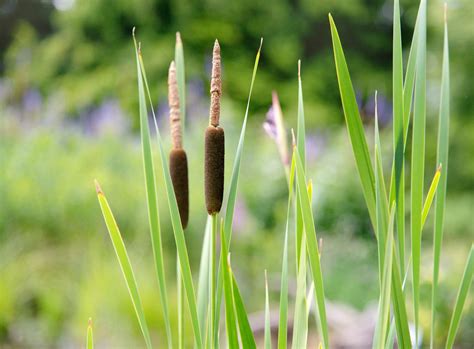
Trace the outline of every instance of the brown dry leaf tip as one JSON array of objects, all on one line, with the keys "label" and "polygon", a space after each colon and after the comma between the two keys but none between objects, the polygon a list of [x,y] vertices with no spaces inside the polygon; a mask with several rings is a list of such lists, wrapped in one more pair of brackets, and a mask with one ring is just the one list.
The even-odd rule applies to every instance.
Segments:
[{"label": "brown dry leaf tip", "polygon": [[180,32],[178,32],[180,31],[176,32],[176,44],[178,45],[182,45],[182,42]]},{"label": "brown dry leaf tip", "polygon": [[180,116],[180,111],[179,96],[176,73],[176,67],[174,61],[172,61],[169,68],[168,77],[168,96],[170,124],[171,136],[172,140],[173,148],[178,149],[182,148],[182,136]]},{"label": "brown dry leaf tip", "polygon": [[437,168],[437,172],[441,172],[442,170],[442,164],[441,162]]},{"label": "brown dry leaf tip", "polygon": [[301,79],[301,59],[299,59],[298,62],[298,79]]},{"label": "brown dry leaf tip", "polygon": [[94,182],[97,194],[102,194],[103,196],[103,192],[98,181],[95,179],[94,178]]},{"label": "brown dry leaf tip", "polygon": [[213,50],[212,67],[211,83],[210,90],[211,95],[210,118],[210,124],[216,127],[219,125],[220,111],[220,97],[222,92],[221,69],[221,62],[220,47],[217,39],[216,39]]},{"label": "brown dry leaf tip", "polygon": [[92,318],[89,318],[88,321],[88,326],[91,327],[92,327]]}]

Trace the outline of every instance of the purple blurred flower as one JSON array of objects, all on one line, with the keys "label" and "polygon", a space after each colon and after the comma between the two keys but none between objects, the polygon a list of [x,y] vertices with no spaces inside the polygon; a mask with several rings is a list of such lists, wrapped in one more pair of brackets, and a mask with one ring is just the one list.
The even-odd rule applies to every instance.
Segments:
[{"label": "purple blurred flower", "polygon": [[124,134],[128,128],[129,124],[128,120],[121,108],[118,101],[114,100],[105,100],[99,107],[86,114],[84,124],[86,133],[91,134]]},{"label": "purple blurred flower", "polygon": [[272,104],[267,113],[265,122],[263,123],[263,127],[265,131],[275,142],[277,146],[280,156],[282,162],[286,169],[288,168],[289,164],[289,160],[287,139],[287,135],[286,130],[283,123],[283,117],[277,93],[274,90],[272,93]]}]

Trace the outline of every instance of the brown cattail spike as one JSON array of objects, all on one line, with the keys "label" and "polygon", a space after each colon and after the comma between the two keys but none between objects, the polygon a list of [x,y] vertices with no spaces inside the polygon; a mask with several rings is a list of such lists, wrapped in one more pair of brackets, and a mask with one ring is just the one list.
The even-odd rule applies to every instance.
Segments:
[{"label": "brown cattail spike", "polygon": [[188,177],[187,155],[182,146],[182,132],[180,116],[180,109],[179,96],[176,73],[176,67],[174,61],[170,63],[168,78],[168,98],[170,113],[170,128],[173,148],[170,153],[169,162],[170,173],[177,202],[183,229],[187,228],[189,213],[189,200]]},{"label": "brown cattail spike", "polygon": [[214,127],[213,125],[209,125],[206,129],[205,134],[205,192],[206,206],[207,210],[210,215],[218,213],[220,210],[222,205],[224,185],[224,166],[225,144],[224,130],[220,127]]},{"label": "brown cattail spike", "polygon": [[168,98],[170,113],[170,125],[173,148],[177,149],[182,148],[182,136],[180,116],[180,108],[178,86],[177,87],[176,69],[174,61],[172,61],[169,68],[168,79]]},{"label": "brown cattail spike", "polygon": [[221,64],[220,47],[218,42],[216,38],[213,50],[212,67],[211,86],[210,91],[211,95],[210,118],[210,124],[216,127],[219,125],[220,111],[220,97],[222,92],[221,69]]},{"label": "brown cattail spike", "polygon": [[188,172],[187,159],[186,152],[182,148],[178,149],[172,149],[170,153],[169,160],[170,173],[177,202],[183,229],[187,227],[189,215],[189,202],[188,179]]}]

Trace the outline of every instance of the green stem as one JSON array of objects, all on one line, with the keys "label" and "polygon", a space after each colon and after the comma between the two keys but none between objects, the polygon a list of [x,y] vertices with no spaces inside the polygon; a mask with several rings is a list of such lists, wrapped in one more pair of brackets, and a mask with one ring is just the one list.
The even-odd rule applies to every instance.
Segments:
[{"label": "green stem", "polygon": [[210,217],[212,218],[211,233],[211,245],[209,251],[210,270],[209,271],[209,310],[209,345],[211,349],[214,348],[214,343],[212,339],[216,330],[214,327],[219,325],[214,324],[214,319],[216,308],[215,280],[216,268],[216,262],[215,258],[216,246],[217,222],[217,214],[214,214]]},{"label": "green stem", "polygon": [[183,281],[182,280],[179,259],[178,255],[176,259],[177,281],[177,287],[178,309],[178,348],[183,349],[185,340],[184,329],[184,294],[182,291],[182,286]]}]

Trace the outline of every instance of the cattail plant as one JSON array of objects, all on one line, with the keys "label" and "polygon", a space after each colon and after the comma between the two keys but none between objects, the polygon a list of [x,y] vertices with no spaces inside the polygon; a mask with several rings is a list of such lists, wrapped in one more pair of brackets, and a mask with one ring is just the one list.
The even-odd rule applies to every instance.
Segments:
[{"label": "cattail plant", "polygon": [[216,39],[214,46],[213,52],[211,86],[210,90],[211,96],[210,114],[209,125],[206,129],[205,134],[205,198],[207,211],[211,215],[219,213],[222,205],[224,184],[224,162],[225,144],[224,129],[219,125],[220,113],[220,98],[222,90],[221,73],[221,67],[220,46]]},{"label": "cattail plant", "polygon": [[189,213],[189,201],[188,178],[188,169],[186,152],[183,148],[181,120],[180,115],[180,105],[177,80],[175,62],[172,61],[169,68],[168,77],[168,95],[171,137],[172,141],[172,149],[169,155],[169,163],[170,173],[177,202],[183,229],[187,228]]}]

